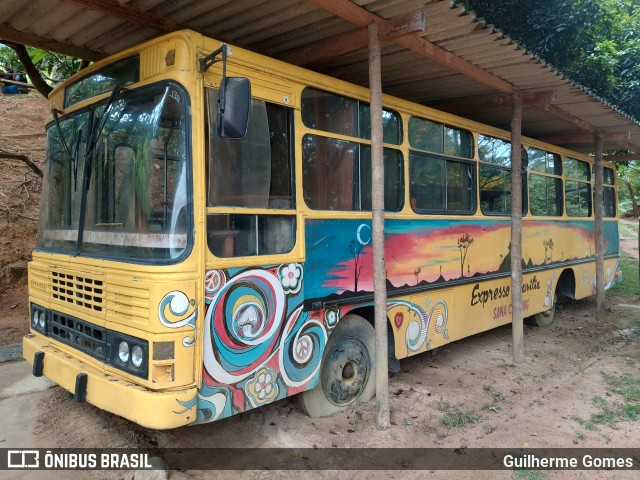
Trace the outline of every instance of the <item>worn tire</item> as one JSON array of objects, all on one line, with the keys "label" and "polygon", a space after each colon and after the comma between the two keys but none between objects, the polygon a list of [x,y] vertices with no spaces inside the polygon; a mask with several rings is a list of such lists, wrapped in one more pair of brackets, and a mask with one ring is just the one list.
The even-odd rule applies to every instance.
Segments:
[{"label": "worn tire", "polygon": [[553,303],[550,309],[546,311],[538,313],[526,318],[525,321],[528,325],[539,327],[547,327],[553,324],[555,317],[555,313],[557,301],[557,297],[554,293],[553,299]]},{"label": "worn tire", "polygon": [[365,402],[371,399],[375,393],[375,332],[371,324],[361,317],[356,315],[346,315],[338,324],[335,330],[331,333],[325,349],[320,370],[318,383],[314,389],[304,392],[298,396],[298,403],[309,416],[317,418],[333,415],[345,409],[356,402]]}]

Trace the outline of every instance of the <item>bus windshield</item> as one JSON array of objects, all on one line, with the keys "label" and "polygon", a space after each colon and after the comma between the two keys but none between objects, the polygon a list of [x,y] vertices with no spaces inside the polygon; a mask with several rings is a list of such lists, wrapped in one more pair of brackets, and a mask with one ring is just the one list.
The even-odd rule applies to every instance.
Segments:
[{"label": "bus windshield", "polygon": [[191,211],[188,186],[190,160],[189,154],[187,104],[188,97],[181,87],[171,83],[163,83],[117,94],[90,109],[63,117],[48,126],[48,142],[37,249],[144,263],[176,261],[183,256],[191,243]]}]

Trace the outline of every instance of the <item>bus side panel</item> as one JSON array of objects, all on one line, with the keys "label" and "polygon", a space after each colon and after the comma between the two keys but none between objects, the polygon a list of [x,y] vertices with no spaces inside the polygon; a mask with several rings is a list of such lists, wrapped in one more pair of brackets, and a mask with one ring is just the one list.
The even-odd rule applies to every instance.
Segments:
[{"label": "bus side panel", "polygon": [[313,387],[317,381],[321,358],[327,338],[327,332],[323,322],[303,311],[303,299],[304,267],[299,262],[280,265],[222,270],[208,270],[205,275],[206,312],[204,330],[203,372],[202,385],[195,400],[198,406],[197,423],[209,422],[267,404]]}]

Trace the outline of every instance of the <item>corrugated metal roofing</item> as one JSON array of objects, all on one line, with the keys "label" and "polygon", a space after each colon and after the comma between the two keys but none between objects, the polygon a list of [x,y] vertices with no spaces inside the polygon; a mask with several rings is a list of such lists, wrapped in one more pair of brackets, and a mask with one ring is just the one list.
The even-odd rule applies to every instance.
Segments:
[{"label": "corrugated metal roofing", "polygon": [[[454,7],[452,0],[335,0],[331,2],[320,0],[43,0],[0,0],[0,38],[94,59],[129,47],[171,30],[190,28],[211,37],[278,58],[284,58],[299,49],[339,35],[363,30],[348,16],[336,14],[336,9],[352,10],[355,5],[386,20],[423,9],[426,20],[425,31],[414,34],[524,91],[557,90],[557,98],[551,105],[552,114],[540,108],[526,107],[523,120],[523,134],[536,138],[545,138],[580,131],[570,116],[587,123],[588,129],[599,129],[605,132],[630,132],[630,140],[605,142],[605,149],[640,149],[640,124],[626,114],[565,77],[542,60],[522,49],[510,39],[461,7]],[[385,44],[382,50],[383,92],[445,110],[449,102],[499,93],[494,88],[431,60],[397,42]],[[368,82],[367,50],[307,65],[311,69],[366,86]],[[455,113],[489,125],[509,129],[510,106]],[[593,150],[591,144],[571,145],[564,145],[585,151]]]}]

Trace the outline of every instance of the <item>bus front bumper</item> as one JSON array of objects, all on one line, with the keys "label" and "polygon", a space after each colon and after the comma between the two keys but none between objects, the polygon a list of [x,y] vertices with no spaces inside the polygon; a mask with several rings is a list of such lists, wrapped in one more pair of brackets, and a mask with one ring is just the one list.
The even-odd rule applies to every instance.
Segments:
[{"label": "bus front bumper", "polygon": [[[43,375],[75,395],[76,399],[82,399],[101,409],[123,417],[145,427],[155,429],[169,429],[191,424],[196,420],[197,408],[196,398],[197,386],[169,391],[154,391],[108,374],[103,373],[91,365],[60,350],[32,334],[28,334],[23,339],[23,356],[33,367],[37,353],[41,359],[38,363]],[[76,385],[81,385],[84,391],[76,392]],[[78,381],[79,374],[82,379]]]}]

